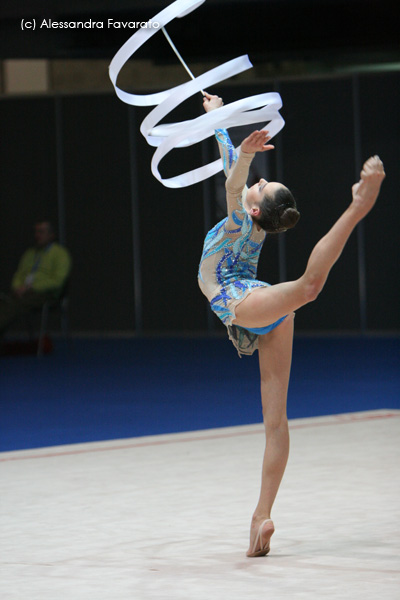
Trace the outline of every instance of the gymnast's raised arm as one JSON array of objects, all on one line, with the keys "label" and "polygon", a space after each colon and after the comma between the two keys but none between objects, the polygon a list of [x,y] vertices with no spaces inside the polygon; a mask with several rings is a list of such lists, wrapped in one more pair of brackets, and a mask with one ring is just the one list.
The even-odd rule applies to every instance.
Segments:
[{"label": "gymnast's raised arm", "polygon": [[[219,149],[220,154],[223,164],[224,171],[227,178],[237,159],[237,155],[236,150],[230,139],[227,129],[216,129],[215,134]],[[209,112],[223,106],[223,102],[221,98],[216,95],[212,95],[204,92],[203,105],[205,111]]]}]

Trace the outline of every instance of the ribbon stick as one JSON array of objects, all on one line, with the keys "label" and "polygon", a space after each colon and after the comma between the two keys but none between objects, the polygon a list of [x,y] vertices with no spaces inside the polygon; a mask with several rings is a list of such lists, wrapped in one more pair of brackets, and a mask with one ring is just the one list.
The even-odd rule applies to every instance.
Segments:
[{"label": "ribbon stick", "polygon": [[[195,77],[182,57],[175,46],[165,28],[163,27],[162,26],[162,30],[165,37],[183,66],[193,81]],[[204,93],[203,90],[200,90],[201,93],[204,97]]]},{"label": "ribbon stick", "polygon": [[226,128],[268,121],[264,128],[272,139],[284,126],[284,121],[278,110],[283,106],[279,93],[266,93],[248,97],[223,106],[217,110],[211,111],[191,120],[167,124],[159,124],[169,113],[188,98],[197,93],[252,67],[247,55],[241,56],[216,67],[196,78],[183,84],[162,92],[144,95],[130,94],[120,89],[117,85],[118,74],[130,57],[153,35],[176,17],[183,17],[202,4],[204,0],[177,0],[156,15],[139,30],[129,38],[112,59],[109,69],[109,74],[117,96],[126,104],[138,106],[156,106],[143,121],[140,127],[140,131],[150,145],[157,147],[151,162],[152,173],[165,187],[178,188],[195,184],[219,172],[224,167],[220,159],[177,176],[165,179],[159,173],[158,165],[168,152],[175,148],[191,146],[213,135],[216,128]]}]

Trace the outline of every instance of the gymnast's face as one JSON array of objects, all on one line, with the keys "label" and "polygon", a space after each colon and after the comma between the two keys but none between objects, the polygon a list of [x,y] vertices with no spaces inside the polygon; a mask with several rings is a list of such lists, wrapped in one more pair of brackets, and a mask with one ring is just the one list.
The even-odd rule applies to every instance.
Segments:
[{"label": "gymnast's face", "polygon": [[269,182],[262,178],[257,183],[250,187],[246,195],[245,204],[245,208],[248,213],[253,216],[258,216],[260,209],[260,205],[262,201],[265,196],[273,197],[277,190],[286,187],[277,182]]}]

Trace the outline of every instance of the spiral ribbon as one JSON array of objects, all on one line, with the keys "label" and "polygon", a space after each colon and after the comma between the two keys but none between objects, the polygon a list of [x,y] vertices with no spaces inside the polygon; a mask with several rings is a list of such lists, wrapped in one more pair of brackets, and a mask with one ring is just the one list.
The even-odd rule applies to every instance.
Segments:
[{"label": "spiral ribbon", "polygon": [[109,67],[109,75],[117,96],[126,104],[138,106],[156,106],[141,123],[140,131],[150,145],[157,147],[151,162],[152,174],[167,188],[178,188],[193,185],[219,172],[223,167],[221,159],[179,175],[165,179],[161,177],[158,167],[162,159],[174,148],[190,146],[212,136],[216,128],[226,128],[268,121],[263,129],[268,131],[271,138],[277,134],[284,126],[284,121],[279,112],[282,102],[280,95],[274,92],[255,95],[227,104],[216,110],[203,114],[195,119],[174,123],[158,125],[164,117],[188,98],[203,89],[208,89],[213,85],[253,67],[247,55],[236,58],[208,71],[195,79],[165,91],[152,94],[142,95],[128,93],[120,89],[116,84],[119,72],[132,55],[151,37],[161,28],[176,17],[182,17],[199,7],[205,0],[177,0],[156,15],[143,27],[131,36],[113,57]]}]

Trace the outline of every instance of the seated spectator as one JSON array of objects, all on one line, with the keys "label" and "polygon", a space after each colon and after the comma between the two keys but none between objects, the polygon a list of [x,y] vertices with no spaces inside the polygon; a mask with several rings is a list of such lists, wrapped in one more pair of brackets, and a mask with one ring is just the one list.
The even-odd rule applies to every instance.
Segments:
[{"label": "seated spectator", "polygon": [[0,335],[4,334],[6,330],[18,316],[29,313],[32,309],[41,308],[47,300],[56,302],[63,290],[71,269],[71,258],[69,252],[62,246],[55,241],[55,235],[53,227],[49,221],[43,220],[35,223],[35,246],[27,249],[22,256],[11,283],[11,293],[7,295],[2,294],[0,298]]}]

